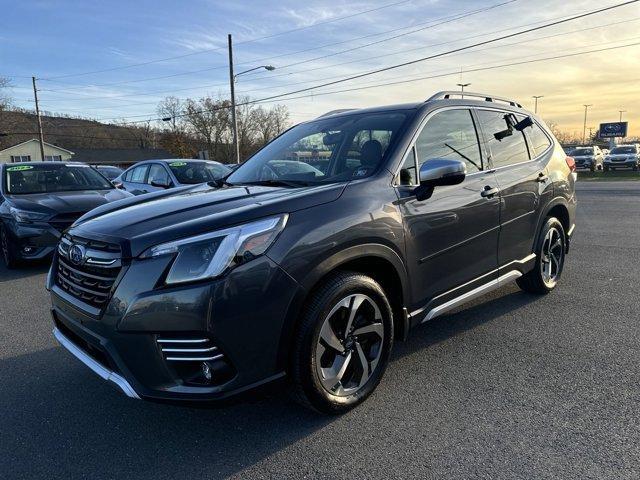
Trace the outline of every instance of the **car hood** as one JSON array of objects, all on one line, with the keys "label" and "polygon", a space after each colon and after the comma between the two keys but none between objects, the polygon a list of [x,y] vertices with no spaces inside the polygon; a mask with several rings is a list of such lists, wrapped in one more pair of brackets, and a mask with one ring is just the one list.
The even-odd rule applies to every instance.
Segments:
[{"label": "car hood", "polygon": [[80,218],[72,228],[69,234],[121,244],[124,256],[137,256],[150,246],[169,241],[219,229],[275,214],[289,213],[336,200],[343,192],[345,184],[335,184],[295,188],[255,186],[239,186],[215,188],[205,184],[196,186],[182,187],[134,197],[111,205],[105,205]]},{"label": "car hood", "polygon": [[108,190],[93,190],[61,192],[44,193],[21,195],[8,195],[7,197],[13,206],[19,209],[55,215],[69,213],[85,213],[95,208],[117,200],[128,198],[132,195],[116,188]]}]

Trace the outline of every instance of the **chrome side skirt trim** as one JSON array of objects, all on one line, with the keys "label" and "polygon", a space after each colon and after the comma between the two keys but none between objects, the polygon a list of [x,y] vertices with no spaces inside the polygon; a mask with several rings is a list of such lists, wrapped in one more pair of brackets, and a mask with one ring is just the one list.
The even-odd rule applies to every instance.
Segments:
[{"label": "chrome side skirt trim", "polygon": [[131,385],[120,375],[106,368],[92,358],[65,336],[58,328],[54,328],[53,335],[62,346],[104,380],[111,382],[117,386],[124,394],[131,398],[140,399],[140,398]]},{"label": "chrome side skirt trim", "polygon": [[521,272],[517,270],[512,270],[497,278],[491,281],[442,304],[430,310],[422,322],[428,321],[454,308],[480,296],[488,292],[496,289],[522,276]]},{"label": "chrome side skirt trim", "polygon": [[[433,298],[432,301],[447,295],[475,282],[500,270],[504,270],[514,264],[524,265],[536,258],[537,254],[533,253],[519,260],[514,260],[510,262],[505,264],[497,269],[492,270],[463,284],[457,286]],[[426,310],[426,306],[409,313],[412,318],[419,315]]]},{"label": "chrome side skirt trim", "polygon": [[571,237],[575,228],[576,225],[574,223],[570,228],[567,233],[567,237]]}]

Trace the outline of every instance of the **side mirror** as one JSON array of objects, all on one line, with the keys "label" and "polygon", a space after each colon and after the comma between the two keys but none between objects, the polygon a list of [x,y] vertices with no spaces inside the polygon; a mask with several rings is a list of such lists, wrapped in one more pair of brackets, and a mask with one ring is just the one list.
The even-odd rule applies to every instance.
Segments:
[{"label": "side mirror", "polygon": [[424,200],[430,197],[434,188],[438,186],[455,185],[463,182],[467,172],[465,163],[459,160],[437,158],[425,161],[420,168],[419,174],[420,180],[420,185],[414,190],[417,200]]},{"label": "side mirror", "polygon": [[152,181],[151,182],[151,186],[159,188],[162,188],[167,189],[171,187],[170,183],[169,183],[162,181],[158,181],[154,180]]}]

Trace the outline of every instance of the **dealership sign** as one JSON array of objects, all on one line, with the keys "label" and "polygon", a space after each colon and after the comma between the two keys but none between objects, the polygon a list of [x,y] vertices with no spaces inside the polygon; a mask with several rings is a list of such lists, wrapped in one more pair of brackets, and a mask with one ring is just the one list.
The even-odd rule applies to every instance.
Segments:
[{"label": "dealership sign", "polygon": [[599,137],[604,138],[627,137],[627,132],[628,122],[615,122],[613,123],[604,123],[600,124],[599,131]]}]

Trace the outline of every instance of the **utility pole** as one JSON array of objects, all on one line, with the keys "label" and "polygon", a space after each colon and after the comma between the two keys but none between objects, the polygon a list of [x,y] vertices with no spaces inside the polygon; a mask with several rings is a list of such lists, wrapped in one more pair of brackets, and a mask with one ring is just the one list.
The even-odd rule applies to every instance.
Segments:
[{"label": "utility pole", "polygon": [[542,95],[536,95],[536,96],[531,97],[535,99],[534,113],[537,114],[538,110],[538,99],[545,97]]},{"label": "utility pole", "polygon": [[465,87],[467,87],[471,85],[471,83],[459,83],[456,85],[461,87],[461,97],[464,98],[464,91]]},{"label": "utility pole", "polygon": [[585,109],[584,114],[583,134],[583,145],[586,144],[586,132],[587,126],[586,128],[587,120],[587,111],[589,107],[594,106],[591,104],[586,104],[584,105]]},{"label": "utility pole", "polygon": [[619,110],[620,117],[619,118],[619,122],[622,122],[623,113],[627,112],[625,111],[627,110]]},{"label": "utility pole", "polygon": [[230,85],[231,107],[232,120],[233,140],[233,150],[235,158],[235,163],[240,164],[240,153],[238,137],[238,129],[236,113],[235,88],[235,80],[233,64],[233,56],[232,35],[228,33],[228,43],[229,65]]},{"label": "utility pole", "polygon": [[44,140],[42,127],[42,123],[40,113],[37,93],[36,82],[36,77],[33,75],[32,80],[33,88],[35,104],[37,120],[39,137],[39,142],[41,157],[41,161],[45,161],[44,146]]}]

